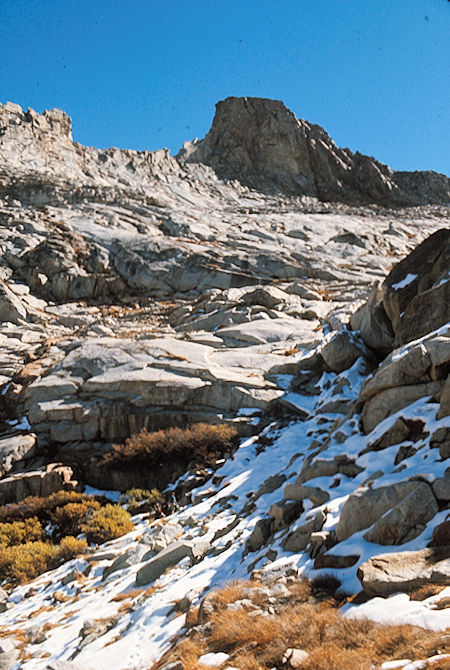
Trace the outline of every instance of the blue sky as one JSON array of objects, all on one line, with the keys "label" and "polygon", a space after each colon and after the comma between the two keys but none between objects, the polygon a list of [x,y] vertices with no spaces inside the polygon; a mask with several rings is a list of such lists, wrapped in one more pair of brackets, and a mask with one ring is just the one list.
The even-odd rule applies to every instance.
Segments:
[{"label": "blue sky", "polygon": [[88,145],[152,150],[166,146],[175,154],[185,140],[204,136],[212,123],[215,102],[228,96],[258,96],[281,99],[297,116],[322,125],[337,144],[371,155],[397,169],[433,169],[450,175],[450,2],[445,0],[0,0],[0,102],[8,100],[39,110],[60,106],[72,117],[74,139]]}]

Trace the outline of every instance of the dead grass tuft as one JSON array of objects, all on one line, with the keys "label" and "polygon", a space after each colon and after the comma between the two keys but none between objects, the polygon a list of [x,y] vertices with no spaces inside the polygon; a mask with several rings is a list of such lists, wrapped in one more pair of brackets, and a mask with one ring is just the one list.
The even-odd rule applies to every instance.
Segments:
[{"label": "dead grass tuft", "polygon": [[[380,666],[383,662],[407,657],[415,660],[428,658],[438,653],[448,653],[450,649],[449,641],[443,634],[408,625],[394,626],[383,626],[368,620],[356,620],[344,618],[339,612],[335,598],[330,598],[317,603],[312,596],[315,589],[337,591],[337,584],[327,578],[315,584],[300,580],[290,585],[290,596],[288,601],[274,613],[268,613],[273,601],[267,599],[264,589],[258,590],[253,582],[235,582],[209,595],[208,599],[213,607],[205,625],[198,627],[191,621],[194,613],[188,612],[186,626],[193,625],[188,636],[180,641],[152,669],[159,670],[169,663],[181,660],[186,670],[197,670],[200,666],[196,663],[201,654],[209,652],[225,652],[230,654],[227,664],[242,670],[264,670],[268,668],[279,667],[286,649],[290,647],[305,649],[310,655],[302,666],[302,670],[347,670],[353,668],[364,670]],[[250,597],[260,608],[260,613],[251,615],[244,609],[229,611],[226,606],[238,600]]]}]

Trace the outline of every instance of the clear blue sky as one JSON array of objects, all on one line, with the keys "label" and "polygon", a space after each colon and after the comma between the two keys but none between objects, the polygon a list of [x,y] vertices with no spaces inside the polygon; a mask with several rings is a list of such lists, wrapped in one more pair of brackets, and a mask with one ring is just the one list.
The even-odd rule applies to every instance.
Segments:
[{"label": "clear blue sky", "polygon": [[59,106],[72,117],[74,139],[88,145],[152,150],[166,146],[175,154],[185,140],[204,136],[212,123],[215,102],[228,96],[258,96],[281,99],[297,116],[321,124],[338,144],[373,156],[397,169],[433,169],[450,175],[450,2],[446,0],[0,0],[0,102],[9,100],[40,111]]}]

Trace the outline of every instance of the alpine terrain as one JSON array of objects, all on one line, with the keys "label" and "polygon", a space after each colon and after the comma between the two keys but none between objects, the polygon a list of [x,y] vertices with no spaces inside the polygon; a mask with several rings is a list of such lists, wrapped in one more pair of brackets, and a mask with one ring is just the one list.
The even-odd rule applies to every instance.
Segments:
[{"label": "alpine terrain", "polygon": [[186,143],[175,158],[166,149],[152,152],[86,147],[72,141],[71,120],[58,108],[39,114],[10,102],[0,108],[0,667],[7,670],[199,670],[211,667],[227,670],[450,668],[450,498],[450,178],[433,172],[396,172],[370,157],[338,147],[321,127],[297,118],[279,101],[255,98],[229,98],[218,103],[211,129],[204,139]]}]

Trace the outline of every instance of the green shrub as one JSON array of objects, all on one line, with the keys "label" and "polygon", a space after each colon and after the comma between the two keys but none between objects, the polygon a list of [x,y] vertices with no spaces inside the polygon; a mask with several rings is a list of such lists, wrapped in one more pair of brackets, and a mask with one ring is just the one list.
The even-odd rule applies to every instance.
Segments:
[{"label": "green shrub", "polygon": [[119,503],[122,505],[126,503],[128,511],[132,514],[150,512],[154,510],[155,506],[164,504],[164,496],[155,488],[150,490],[137,488],[133,488],[120,496]]},{"label": "green shrub", "polygon": [[237,432],[235,428],[225,425],[214,425],[199,423],[186,428],[171,428],[151,433],[145,430],[129,438],[121,445],[114,445],[112,451],[103,457],[102,464],[108,467],[114,467],[119,466],[125,469],[133,469],[138,467],[151,468],[159,468],[161,464],[176,461],[187,464],[192,461],[203,464],[208,463],[220,457],[237,444]]},{"label": "green shrub", "polygon": [[102,543],[121,536],[131,531],[133,527],[130,514],[119,505],[106,504],[108,505],[92,512],[86,521],[81,524],[81,529],[86,535],[88,542],[93,543]]},{"label": "green shrub", "polygon": [[60,546],[54,545],[48,542],[39,541],[26,543],[21,545],[6,547],[0,545],[0,573],[3,579],[15,583],[20,583],[34,578],[46,571],[57,567],[66,561],[87,550],[87,543],[83,540],[78,540],[72,537],[63,538]]},{"label": "green shrub", "polygon": [[22,521],[16,521],[9,523],[0,523],[0,546],[7,547],[17,545],[38,540],[42,540],[43,536],[43,531],[42,526],[37,517],[31,517]]}]

